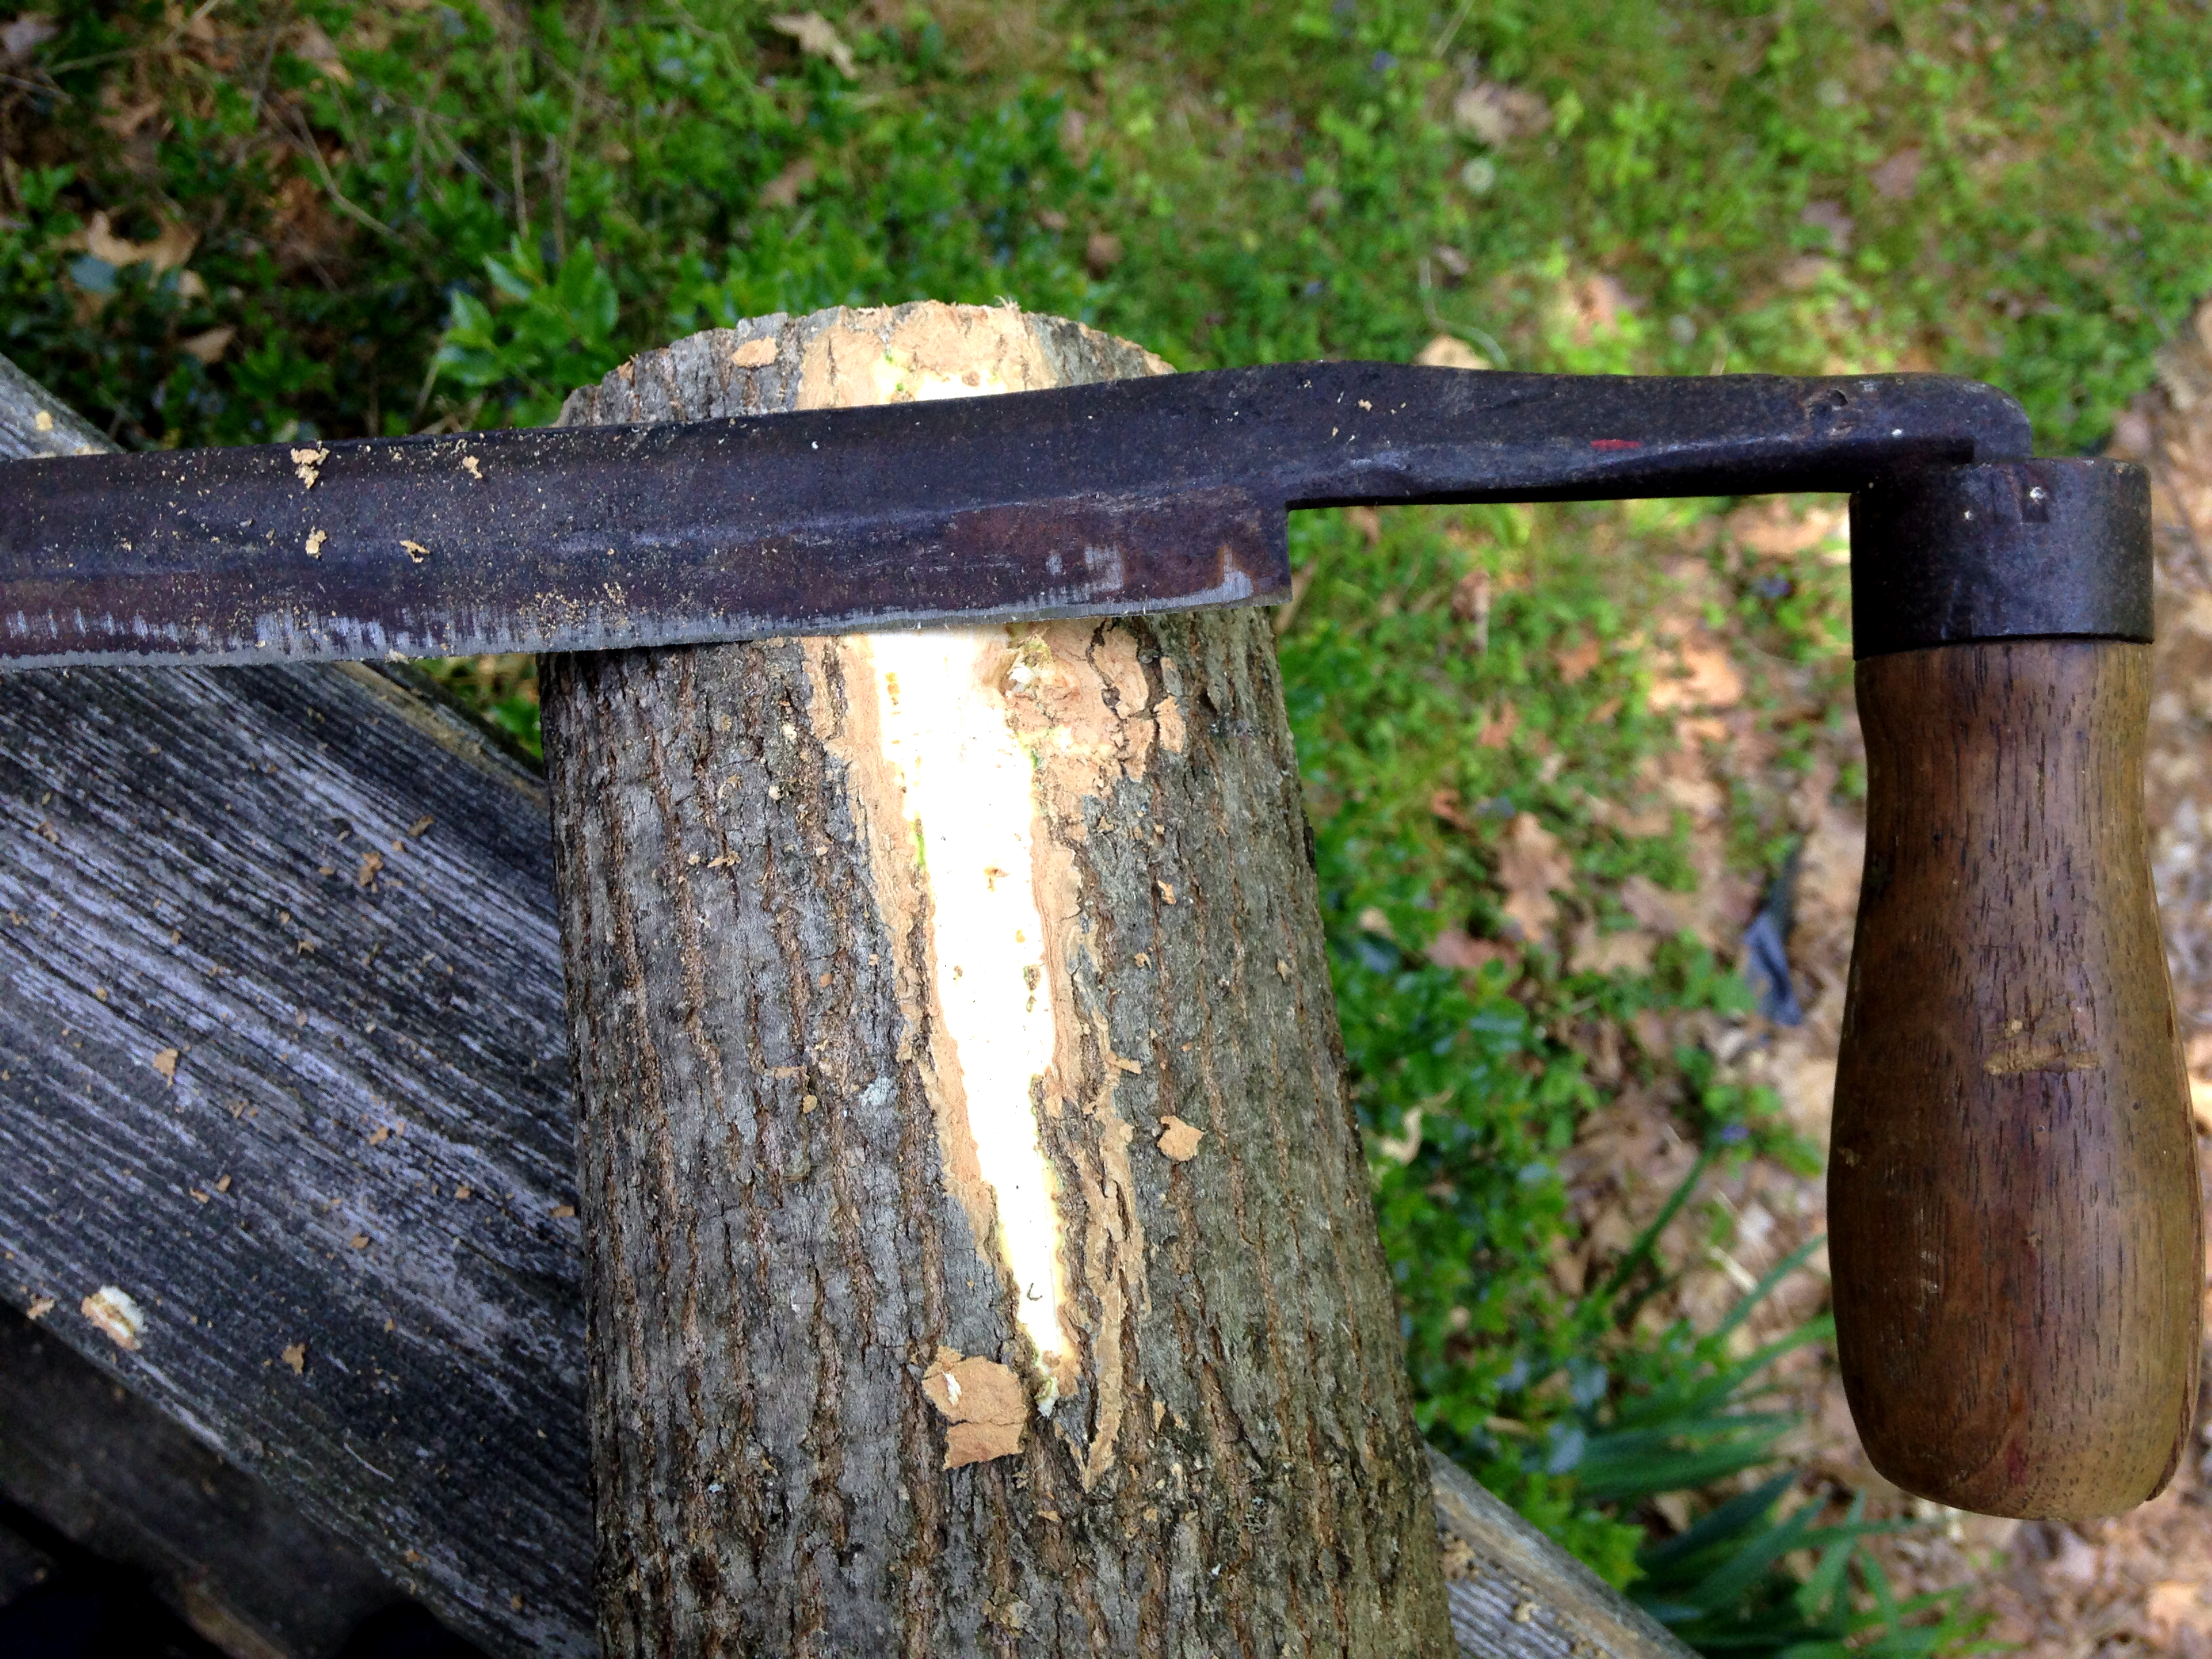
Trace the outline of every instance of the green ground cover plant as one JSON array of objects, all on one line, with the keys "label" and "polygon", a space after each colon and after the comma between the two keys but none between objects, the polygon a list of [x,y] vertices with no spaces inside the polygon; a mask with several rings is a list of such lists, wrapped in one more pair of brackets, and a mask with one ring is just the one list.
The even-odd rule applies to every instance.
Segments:
[{"label": "green ground cover plant", "polygon": [[[1409,358],[1442,333],[1496,368],[1582,372],[1938,368],[1996,380],[2027,403],[2046,449],[2094,448],[2212,276],[2212,88],[2203,3],[1973,5],[1916,1],[1188,0],[1188,3],[832,3],[801,15],[732,0],[19,1],[0,24],[0,349],[130,446],[227,443],[544,422],[566,392],[646,345],[754,313],[928,297],[1054,311],[1141,341],[1184,369],[1322,356]],[[1747,569],[1711,534],[1729,501],[1305,516],[1293,524],[1300,598],[1282,622],[1283,670],[1314,817],[1338,992],[1423,1426],[1498,1491],[1711,1651],[1923,1651],[1965,1639],[1954,1611],[1896,1605],[1856,1541],[1869,1523],[1788,1506],[1790,1473],[1745,1487],[1781,1432],[1754,1398],[1775,1356],[1647,1314],[1669,1270],[1644,1238],[1574,1293],[1547,1269],[1578,1237],[1559,1162],[1605,1093],[1575,1030],[1750,1008],[1735,967],[1686,933],[1637,970],[1589,967],[1515,915],[1512,848],[1555,848],[1568,910],[1599,931],[1620,924],[1620,884],[1695,885],[1683,818],[1626,828],[1592,805],[1626,793],[1676,728],[1653,703],[1649,618],[1681,597],[1686,550],[1702,624],[1775,665],[1767,781],[1729,803],[1730,868],[1765,880],[1791,845],[1773,802],[1808,772],[1847,674],[1844,573],[1809,549]],[[1711,1161],[1808,1159],[1764,1097],[1692,1044],[1633,1061]],[[436,670],[528,746],[538,731],[528,664],[504,659]],[[1475,969],[1431,960],[1451,932],[1509,946]],[[1658,1520],[1656,1493],[1716,1487],[1686,1531]]]}]

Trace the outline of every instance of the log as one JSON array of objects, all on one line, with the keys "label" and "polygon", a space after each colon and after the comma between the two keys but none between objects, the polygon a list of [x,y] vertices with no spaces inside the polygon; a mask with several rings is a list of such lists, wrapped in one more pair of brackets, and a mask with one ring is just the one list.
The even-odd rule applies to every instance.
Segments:
[{"label": "log", "polygon": [[[1300,789],[1267,619],[1249,610],[556,657],[540,666],[582,1158],[601,1638],[606,1654],[1277,1651],[1409,1658],[1450,1650],[1428,1490],[1358,1132],[1347,1098]],[[757,320],[644,355],[568,400],[567,423],[621,424],[1018,390],[1166,371],[1138,349],[1054,319],[927,303]]]},{"label": "log", "polygon": [[[305,1525],[498,1656],[593,1653],[580,1263],[570,1218],[573,1125],[544,786],[421,681],[346,669],[0,675],[0,754],[31,757],[37,771],[0,786],[0,890],[36,931],[0,924],[0,1297],[39,1319],[51,1370],[0,1350],[0,1489],[67,1534],[152,1569],[116,1540],[124,1529],[175,1539],[173,1469],[199,1447],[231,1516],[207,1516],[191,1579],[207,1602],[237,1612],[315,1595],[315,1579],[240,1539]],[[1523,1659],[1687,1653],[1621,1636],[1642,1617],[1495,1500],[1451,1493],[1437,1475],[1437,1523],[1462,1547],[1449,1591],[1462,1651]],[[152,881],[208,973],[143,976],[135,1001],[118,995],[117,894]],[[0,458],[68,452],[103,441],[0,358]],[[117,1385],[143,1408],[137,1431],[106,1431],[97,1498],[57,1496],[52,1453]],[[319,876],[335,826],[301,821],[304,781],[349,803],[345,881]],[[147,1320],[130,1350],[84,1316],[81,1299],[108,1284],[126,1289]],[[173,1085],[149,1066],[185,1018],[234,1035],[182,1051]],[[389,942],[409,929],[454,941],[430,977]],[[356,1026],[292,1024],[298,1011],[330,1006],[335,959]],[[360,888],[365,829],[410,846]],[[212,1049],[240,1086],[190,1108]],[[384,1308],[406,1312],[401,1363],[376,1347]],[[258,1048],[234,1030],[259,1009],[278,1010]],[[314,1652],[311,1640],[256,1625],[277,1651]],[[371,1246],[351,1249],[347,1217],[381,1223]],[[166,728],[190,763],[149,766]],[[357,1370],[375,1390],[367,1411],[343,1382]],[[289,908],[317,950],[269,923]],[[279,1346],[305,1337],[302,1371],[293,1374]],[[407,840],[428,797],[439,803],[430,830]],[[147,959],[168,969],[160,929]],[[320,908],[293,908],[303,884]],[[55,1349],[83,1363],[71,1380]]]}]

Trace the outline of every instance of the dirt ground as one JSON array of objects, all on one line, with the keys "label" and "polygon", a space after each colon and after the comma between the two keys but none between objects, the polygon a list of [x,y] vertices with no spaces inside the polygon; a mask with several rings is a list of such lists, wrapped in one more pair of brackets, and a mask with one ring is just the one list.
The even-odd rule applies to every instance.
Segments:
[{"label": "dirt ground", "polygon": [[[2136,1652],[2212,1659],[2212,1394],[2200,1396],[2197,1428],[2176,1480],[2158,1499],[2124,1516],[2072,1525],[2005,1521],[1948,1511],[1893,1488],[1865,1462],[1828,1353],[1806,1351],[1790,1377],[1810,1425],[1796,1449],[1808,1468],[1804,1502],[1867,1490],[1872,1513],[1921,1517],[1928,1526],[1878,1545],[1900,1594],[1966,1584],[1968,1602],[1990,1615],[1984,1638],[2036,1659],[2114,1659]],[[2152,467],[2158,531],[2158,629],[2147,781],[2154,869],[2201,1136],[2212,1132],[2212,301],[2161,360],[2160,380],[2120,422],[2109,453]],[[1785,808],[1803,839],[1789,957],[1804,1021],[1796,1028],[1703,1018],[1702,1029],[1626,1034],[1654,1054],[1691,1035],[1705,1041],[1738,1079],[1772,1085],[1796,1127],[1825,1148],[1864,837],[1863,812],[1832,791],[1839,770],[1863,758],[1847,693],[1816,769],[1790,792]],[[1686,622],[1674,640],[1682,685],[1678,749],[1649,776],[1653,798],[1691,811],[1695,860],[1711,872],[1684,918],[1717,945],[1734,942],[1757,901],[1747,884],[1722,877],[1722,811],[1729,790],[1775,788],[1770,715],[1754,715],[1737,674],[1790,695],[1790,673],[1736,641],[1714,641]],[[1589,1237],[1583,1260],[1559,1265],[1565,1285],[1626,1242],[1689,1168],[1693,1152],[1670,1127],[1665,1102],[1628,1086],[1587,1125],[1566,1168]],[[1771,1263],[1826,1227],[1821,1182],[1757,1161],[1717,1183],[1711,1195],[1735,1214],[1735,1239],[1724,1249],[1688,1214],[1665,1241],[1671,1260],[1690,1268],[1671,1309],[1711,1322]],[[1842,520],[1765,506],[1736,515],[1729,557],[1843,556]],[[1746,1340],[1765,1340],[1817,1311],[1826,1297],[1826,1262],[1817,1255],[1752,1324]],[[1681,566],[1680,616],[1694,617],[1714,578],[1702,559]],[[1819,702],[1834,696],[1835,675],[1799,678],[1795,692]],[[1602,1072],[1613,1036],[1593,1044],[1592,1069]]]}]

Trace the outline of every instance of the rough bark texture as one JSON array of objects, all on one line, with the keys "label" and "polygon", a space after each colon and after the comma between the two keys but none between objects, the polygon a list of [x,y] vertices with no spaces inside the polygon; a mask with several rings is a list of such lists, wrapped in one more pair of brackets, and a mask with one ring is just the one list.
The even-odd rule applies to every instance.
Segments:
[{"label": "rough bark texture", "polygon": [[[1412,1426],[1391,1292],[1341,1067],[1298,785],[1266,619],[1237,612],[553,659],[543,676],[583,1159],[603,1640],[609,1653],[1439,1654],[1450,1650],[1423,1449]],[[611,423],[1024,388],[1158,369],[1132,347],[1016,311],[921,306],[758,321],[649,354],[571,401],[566,420]]]},{"label": "rough bark texture", "polygon": [[1869,761],[1867,860],[1839,1057],[1828,1188],[1840,1369],[1856,1424],[1875,1468],[1908,1490],[1957,1507],[2008,1516],[2078,1518],[2132,1508],[2164,1486],[2185,1446],[2197,1392],[2203,1225],[2188,1092],[2148,866],[2142,774],[2150,647],[2112,641],[2014,640],[1897,653],[1860,663],[1856,687]]},{"label": "rough bark texture", "polygon": [[[507,1651],[589,1652],[577,1239],[571,1126],[543,786],[465,721],[378,672],[348,667],[79,671],[0,675],[0,1294],[311,1519],[350,1542],[455,1626]],[[103,442],[7,365],[0,368],[0,456],[68,453]],[[108,1311],[111,1286],[137,1310],[139,1329]]]}]

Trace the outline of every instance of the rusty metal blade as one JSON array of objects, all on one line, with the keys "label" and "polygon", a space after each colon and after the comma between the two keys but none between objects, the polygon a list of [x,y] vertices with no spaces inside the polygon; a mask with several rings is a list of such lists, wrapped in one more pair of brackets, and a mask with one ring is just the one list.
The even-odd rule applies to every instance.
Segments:
[{"label": "rusty metal blade", "polygon": [[543,430],[24,461],[0,465],[0,667],[195,661],[205,663],[599,649],[915,625],[1274,602],[1288,592],[1285,511],[1326,503],[1539,499],[1852,488],[1888,467],[2026,453],[2026,421],[2002,393],[1942,377],[1638,379],[1494,374],[1363,362],[1231,370],[984,398],[634,428]]}]

